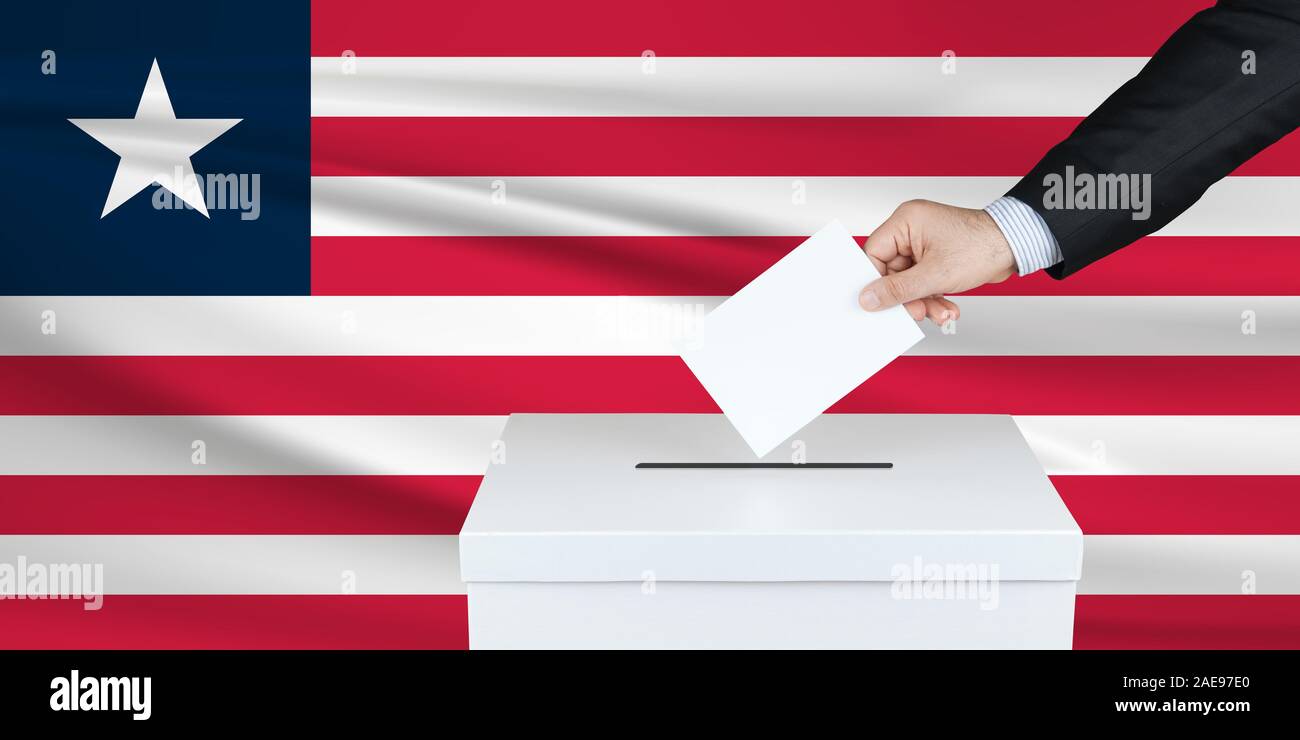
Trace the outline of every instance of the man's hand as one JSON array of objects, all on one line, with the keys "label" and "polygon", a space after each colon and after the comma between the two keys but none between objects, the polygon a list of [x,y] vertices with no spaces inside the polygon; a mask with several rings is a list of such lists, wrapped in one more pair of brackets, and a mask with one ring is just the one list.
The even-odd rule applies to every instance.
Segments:
[{"label": "man's hand", "polygon": [[990,282],[999,282],[1016,273],[1015,257],[995,221],[983,210],[961,208],[923,200],[914,200],[902,204],[868,239],[866,253],[884,277],[866,286],[860,295],[860,304],[868,311],[881,310],[901,303],[916,321],[928,317],[939,326],[960,316],[958,307],[942,295],[968,290]]}]

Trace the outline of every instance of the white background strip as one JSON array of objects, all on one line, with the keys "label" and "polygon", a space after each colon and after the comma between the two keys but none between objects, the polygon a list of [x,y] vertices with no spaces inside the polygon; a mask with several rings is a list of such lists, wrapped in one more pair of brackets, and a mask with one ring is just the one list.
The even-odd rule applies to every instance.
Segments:
[{"label": "white background strip", "polygon": [[937,57],[782,57],[658,57],[651,68],[639,57],[495,57],[313,58],[311,64],[311,108],[313,116],[1084,116],[1142,68],[1146,58],[1070,57],[969,57],[956,60],[955,74],[944,74],[942,60]]},{"label": "white background strip", "polygon": [[420,594],[463,593],[458,564],[458,538],[453,535],[146,535],[5,535],[0,537],[0,563],[15,566],[20,555],[30,564],[102,564],[105,594],[344,594],[348,593],[369,594]]},{"label": "white background strip", "polygon": [[[312,475],[477,475],[486,471],[493,443],[501,437],[505,416],[0,416],[0,475],[174,475],[289,474]],[[1300,416],[1016,416],[1016,422],[1048,475],[1300,475]],[[191,464],[191,441],[202,438],[207,444],[207,465]]]},{"label": "white background strip", "polygon": [[[30,564],[103,564],[105,608],[112,608],[112,594],[346,594],[349,587],[359,594],[464,594],[460,577],[456,536],[257,535],[253,536],[197,535],[100,536],[0,535],[0,563],[15,566],[20,555]],[[1205,536],[1086,536],[1081,594],[1243,594],[1243,584],[1251,575],[1257,594],[1300,594],[1300,536],[1219,535]]]},{"label": "white background strip", "polygon": [[1268,594],[1300,594],[1300,535],[1169,535],[1161,536],[1119,535],[1085,535],[1083,575],[1078,587],[1081,594],[1215,594],[1219,595]]},{"label": "white background strip", "polygon": [[[787,177],[313,177],[311,183],[311,232],[313,236],[790,236],[814,233],[837,218],[855,235],[868,235],[905,200],[922,198],[979,209],[1006,193],[1019,179],[1012,177],[801,177]],[[1300,235],[1300,208],[1296,208],[1300,177],[1228,177],[1215,184],[1193,207],[1156,234],[1168,236],[1253,236]]]},{"label": "white background strip", "polygon": [[[448,297],[0,297],[0,355],[434,355],[457,356],[672,356],[697,335],[700,320],[723,299],[716,297],[546,297],[524,296]],[[954,334],[945,334],[928,322],[922,325],[927,335],[908,355],[1290,355],[1300,354],[1300,296],[990,296],[958,298],[963,314]],[[45,311],[55,312],[57,334],[43,333]]]},{"label": "white background strip", "polygon": [[[498,438],[506,417],[435,416],[0,416],[0,474],[80,475],[477,475],[486,470],[492,442]],[[193,442],[201,439],[207,464],[193,463]]]},{"label": "white background strip", "polygon": [[[1015,416],[1021,432],[1049,475],[1300,475],[1300,416]],[[1259,391],[1243,388],[1242,393]]]}]

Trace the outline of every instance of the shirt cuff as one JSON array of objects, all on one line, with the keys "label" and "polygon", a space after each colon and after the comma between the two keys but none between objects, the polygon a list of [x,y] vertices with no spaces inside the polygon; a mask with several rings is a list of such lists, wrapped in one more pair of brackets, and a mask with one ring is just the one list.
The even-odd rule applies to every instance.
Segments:
[{"label": "shirt cuff", "polygon": [[1004,196],[993,202],[984,209],[995,221],[1011,248],[1021,277],[1064,261],[1059,245],[1043,218],[1029,206],[1014,197]]}]

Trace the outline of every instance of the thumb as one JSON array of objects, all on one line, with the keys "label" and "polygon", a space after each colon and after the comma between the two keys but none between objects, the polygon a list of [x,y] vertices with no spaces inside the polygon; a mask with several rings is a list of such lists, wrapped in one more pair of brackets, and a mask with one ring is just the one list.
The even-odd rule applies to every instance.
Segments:
[{"label": "thumb", "polygon": [[933,267],[922,262],[906,270],[885,276],[867,285],[862,291],[859,297],[860,305],[867,311],[877,311],[939,293],[937,270]]}]

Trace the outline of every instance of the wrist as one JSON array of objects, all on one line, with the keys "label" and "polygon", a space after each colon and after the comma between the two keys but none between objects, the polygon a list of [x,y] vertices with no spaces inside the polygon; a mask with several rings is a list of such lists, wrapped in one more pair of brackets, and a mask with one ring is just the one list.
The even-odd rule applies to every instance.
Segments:
[{"label": "wrist", "polygon": [[1011,244],[995,219],[985,211],[981,210],[977,212],[983,237],[980,241],[984,245],[985,255],[985,261],[1001,279],[1017,273],[1018,267],[1017,260]]}]

